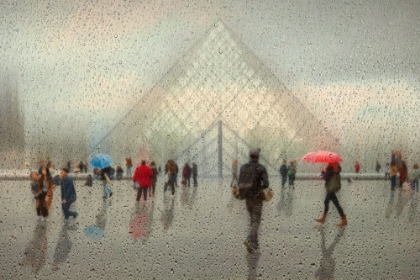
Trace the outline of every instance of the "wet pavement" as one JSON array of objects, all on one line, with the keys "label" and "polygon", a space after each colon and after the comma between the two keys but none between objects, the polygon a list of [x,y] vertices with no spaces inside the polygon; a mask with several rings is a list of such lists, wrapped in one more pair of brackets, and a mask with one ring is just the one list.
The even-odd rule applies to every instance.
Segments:
[{"label": "wet pavement", "polygon": [[35,202],[31,196],[29,181],[0,181],[3,206],[0,219],[0,233],[1,279],[230,279],[356,279],[365,278],[420,279],[420,234],[419,193],[408,191],[390,191],[389,181],[356,180],[352,183],[343,180],[338,198],[348,218],[348,226],[342,229],[335,227],[340,218],[332,202],[326,222],[322,227],[312,219],[319,217],[323,209],[324,189],[322,180],[299,180],[295,182],[295,189],[280,188],[279,178],[272,178],[270,182],[275,194],[271,201],[264,203],[262,221],[259,232],[260,250],[250,255],[242,244],[247,235],[249,221],[244,202],[232,198],[229,187],[230,179],[200,179],[198,188],[177,187],[175,197],[171,198],[169,190],[163,195],[163,177],[159,177],[155,196],[150,202],[135,204],[135,192],[130,181],[113,181],[113,197],[107,201],[102,199],[103,192],[101,182],[95,181],[93,187],[85,187],[82,180],[75,181],[78,197],[73,207],[79,214],[78,218],[64,224],[60,201],[60,189],[56,187],[49,222],[36,221]]}]

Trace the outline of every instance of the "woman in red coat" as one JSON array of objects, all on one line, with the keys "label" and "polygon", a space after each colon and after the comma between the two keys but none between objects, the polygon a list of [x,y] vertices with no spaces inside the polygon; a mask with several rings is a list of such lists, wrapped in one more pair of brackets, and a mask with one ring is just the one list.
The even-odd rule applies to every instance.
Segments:
[{"label": "woman in red coat", "polygon": [[133,178],[133,182],[137,182],[138,183],[140,187],[138,190],[136,201],[140,201],[141,193],[144,192],[144,201],[148,200],[147,199],[147,190],[152,184],[152,179],[153,173],[150,167],[146,165],[146,161],[142,159],[141,164],[141,165],[136,168]]}]

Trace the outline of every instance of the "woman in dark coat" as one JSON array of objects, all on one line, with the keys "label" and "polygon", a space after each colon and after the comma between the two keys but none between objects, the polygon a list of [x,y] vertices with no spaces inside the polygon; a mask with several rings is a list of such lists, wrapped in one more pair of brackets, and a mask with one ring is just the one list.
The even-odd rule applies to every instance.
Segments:
[{"label": "woman in dark coat", "polygon": [[43,167],[41,171],[41,175],[38,184],[38,191],[37,202],[36,206],[38,217],[42,216],[41,220],[48,221],[49,211],[53,199],[53,195],[54,181],[47,167]]},{"label": "woman in dark coat", "polygon": [[325,186],[327,193],[324,202],[324,212],[321,218],[316,219],[314,220],[322,224],[325,222],[326,216],[328,212],[330,199],[337,209],[339,213],[341,218],[341,222],[337,226],[341,227],[347,225],[347,220],[342,208],[341,207],[337,198],[336,193],[341,187],[341,175],[340,177],[341,168],[338,163],[329,163],[326,171],[322,170],[322,175],[325,181]]}]

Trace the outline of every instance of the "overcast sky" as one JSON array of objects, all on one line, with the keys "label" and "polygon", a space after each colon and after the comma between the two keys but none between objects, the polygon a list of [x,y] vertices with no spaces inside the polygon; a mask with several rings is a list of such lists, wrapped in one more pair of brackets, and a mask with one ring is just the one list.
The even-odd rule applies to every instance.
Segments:
[{"label": "overcast sky", "polygon": [[[274,74],[291,91],[319,118],[338,117],[341,113],[340,108],[350,101],[356,108],[366,103],[375,105],[382,99],[388,100],[390,104],[404,103],[400,106],[419,104],[420,72],[420,2],[416,0],[384,1],[321,1],[282,0],[264,1],[134,1],[112,0],[82,1],[0,0],[0,64],[15,80],[25,105],[27,123],[39,114],[67,114],[71,117],[83,118],[98,137],[110,129],[139,99],[141,95],[148,92],[205,33],[216,21],[221,20]],[[337,105],[326,109],[321,107],[326,103]]]}]

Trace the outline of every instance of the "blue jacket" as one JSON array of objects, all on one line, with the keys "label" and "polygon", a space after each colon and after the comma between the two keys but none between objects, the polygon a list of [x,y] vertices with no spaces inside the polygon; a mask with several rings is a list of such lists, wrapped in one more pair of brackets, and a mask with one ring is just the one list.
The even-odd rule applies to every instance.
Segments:
[{"label": "blue jacket", "polygon": [[72,202],[76,200],[76,193],[74,185],[73,180],[71,177],[67,176],[65,179],[60,181],[61,191],[61,199],[63,200],[70,201]]}]

